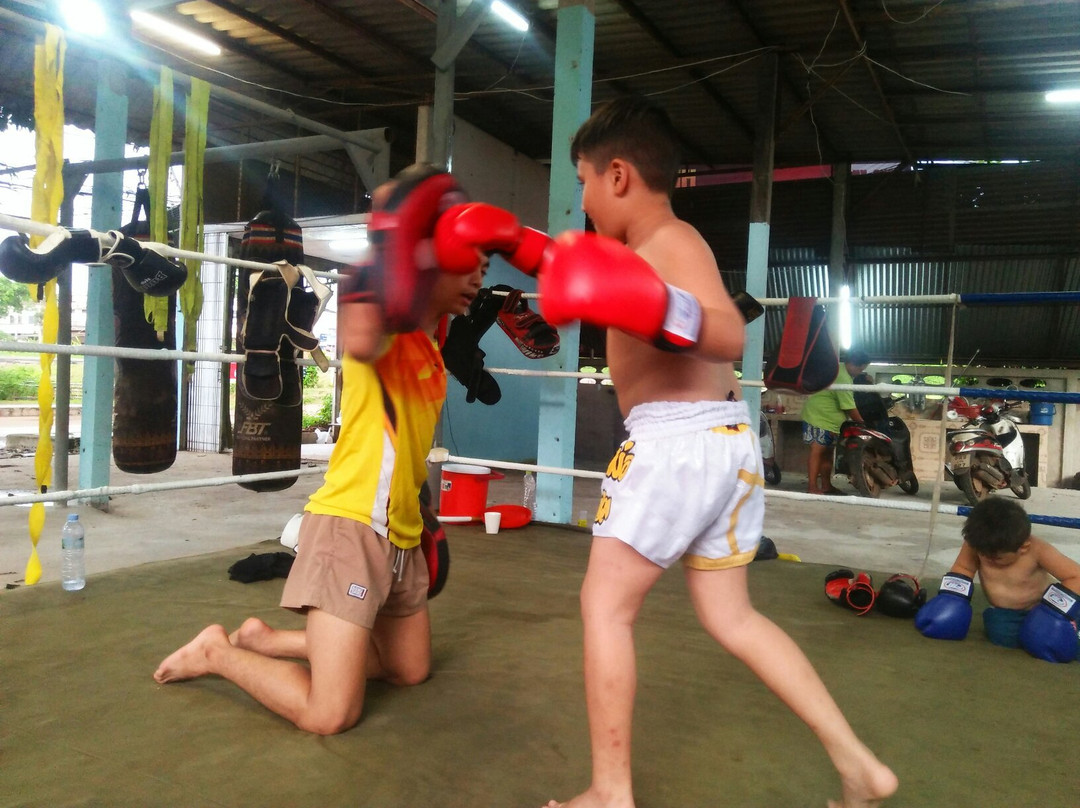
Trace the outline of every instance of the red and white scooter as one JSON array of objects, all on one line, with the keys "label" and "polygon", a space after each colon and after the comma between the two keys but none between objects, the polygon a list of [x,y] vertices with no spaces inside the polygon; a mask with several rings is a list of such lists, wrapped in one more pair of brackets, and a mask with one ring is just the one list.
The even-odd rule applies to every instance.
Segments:
[{"label": "red and white scooter", "polygon": [[964,397],[951,397],[948,402],[946,417],[950,420],[965,419],[965,423],[958,428],[946,430],[947,447],[945,465],[946,476],[954,481],[971,505],[975,505],[995,490],[1010,488],[1019,499],[1028,499],[1032,493],[1025,467],[1025,453],[1022,437],[1017,427],[1018,418],[1007,414],[1008,410],[1018,406],[1018,402],[993,402],[981,405],[969,403]]}]

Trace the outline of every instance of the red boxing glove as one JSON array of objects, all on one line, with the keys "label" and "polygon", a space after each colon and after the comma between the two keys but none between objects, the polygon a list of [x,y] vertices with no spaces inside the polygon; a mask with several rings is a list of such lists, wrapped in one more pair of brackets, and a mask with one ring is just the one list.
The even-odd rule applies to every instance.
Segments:
[{"label": "red boxing glove", "polygon": [[486,203],[468,203],[453,206],[436,223],[434,240],[436,259],[441,269],[448,272],[465,274],[475,269],[482,254],[499,253],[513,266],[529,276],[536,276],[544,251],[552,241],[548,235],[537,230],[521,225],[516,216],[508,211]]},{"label": "red boxing glove", "polygon": [[557,237],[544,255],[538,283],[541,315],[551,324],[559,325],[578,320],[602,327],[619,329],[668,351],[684,351],[696,346],[700,334],[702,318],[701,306],[692,294],[663,282],[649,263],[618,241],[591,233],[567,232]]}]

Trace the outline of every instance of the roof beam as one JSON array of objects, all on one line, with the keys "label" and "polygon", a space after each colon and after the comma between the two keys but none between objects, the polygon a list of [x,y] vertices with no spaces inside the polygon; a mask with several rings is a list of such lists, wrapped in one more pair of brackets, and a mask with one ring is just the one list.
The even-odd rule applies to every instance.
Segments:
[{"label": "roof beam", "polygon": [[364,69],[359,65],[307,40],[293,32],[266,19],[228,0],[204,0],[209,4],[217,7],[236,17],[245,21],[266,32],[271,34],[348,72],[366,75]]},{"label": "roof beam", "polygon": [[[363,38],[367,43],[384,52],[407,61],[420,68],[425,74],[429,75],[433,72],[428,61],[389,41],[386,36],[375,31],[355,18],[323,0],[297,0],[295,1],[304,4]],[[429,18],[434,22],[435,18],[433,12]],[[411,6],[419,3],[406,4]]]},{"label": "roof beam", "polygon": [[[697,84],[734,123],[750,141],[754,143],[755,135],[753,126],[728,102],[726,98],[707,81],[707,77],[698,68],[685,68],[686,72],[694,79]],[[632,0],[615,0],[618,6],[632,19],[655,41],[677,59],[684,59],[684,55]]]},{"label": "roof beam", "polygon": [[[915,159],[900,129],[890,103],[874,67],[871,62],[864,58],[862,59],[881,102],[884,112],[909,163],[914,163]],[[848,0],[838,0],[839,5],[858,48],[862,50],[866,47],[866,43],[853,17]]]},{"label": "roof beam", "polygon": [[[776,130],[776,135],[778,142],[795,122],[802,118],[812,107],[813,103],[848,70],[846,66],[834,77],[825,82],[825,86],[811,94],[807,91],[808,96],[800,106],[786,117]],[[765,38],[759,32],[741,0],[728,0],[728,4],[737,12],[744,26],[748,29],[759,44],[763,46],[767,44]],[[803,92],[785,69],[783,73],[784,82],[790,92],[797,98],[802,98]],[[832,140],[826,135],[820,135],[826,150],[837,155],[840,151],[834,146]]]}]

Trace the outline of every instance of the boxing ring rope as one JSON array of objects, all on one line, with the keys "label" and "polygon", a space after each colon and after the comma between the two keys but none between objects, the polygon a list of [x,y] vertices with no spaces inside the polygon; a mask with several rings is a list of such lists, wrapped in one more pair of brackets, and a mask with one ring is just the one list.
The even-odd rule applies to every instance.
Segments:
[{"label": "boxing ring rope", "polygon": [[[1065,303],[1080,302],[1080,291],[1060,292],[986,293],[954,293],[942,295],[914,295],[842,297],[826,297],[816,298],[816,303],[827,304],[846,302],[857,305],[888,305],[905,304],[928,305],[1031,305],[1045,303]],[[785,297],[759,299],[758,302],[764,307],[782,307],[788,305],[790,298]]]},{"label": "boxing ring rope", "polygon": [[[0,340],[0,352],[44,353],[155,360],[201,361],[244,364],[246,355],[220,352],[188,351],[176,349],[145,349],[91,345],[64,345],[18,342]],[[853,385],[837,384],[829,389],[863,392],[895,393],[904,394],[955,395],[1055,403],[1080,404],[1080,393],[1041,391],[1017,391],[994,388],[953,387],[923,385],[899,385],[893,384]],[[511,376],[592,379],[600,381],[610,381],[610,374],[599,372],[551,371],[514,368],[485,367],[489,373]],[[762,380],[741,380],[741,386],[766,387]],[[315,366],[315,362],[309,358],[297,358],[297,364]],[[328,364],[332,367],[341,367],[341,360],[331,359]]]},{"label": "boxing ring rope", "polygon": [[[449,462],[478,465],[497,469],[548,473],[587,479],[602,479],[607,475],[603,472],[598,472],[495,460],[454,455],[442,448],[432,449],[428,457],[430,462]],[[809,502],[819,502],[823,500],[846,506],[858,506],[930,513],[932,504],[913,501],[872,499],[822,495],[766,489],[765,494],[767,498],[798,500]],[[1060,527],[1080,529],[1080,518],[1062,517],[1046,515],[1028,515],[1032,522]],[[937,508],[938,513],[949,515],[967,516],[972,506],[943,504]]]},{"label": "boxing ring rope", "polygon": [[[236,483],[322,474],[322,467],[282,471],[159,483],[152,483],[12,496],[0,499],[0,505],[21,505],[37,502],[71,501],[106,496],[228,485]],[[1080,292],[1051,292],[1043,293],[998,293],[817,298],[819,303],[828,304],[846,301],[854,305],[1024,305],[1080,302]],[[81,355],[171,361],[200,361],[243,364],[246,356],[238,354],[158,349],[140,349],[90,345],[74,346],[0,342],[0,351]],[[1007,391],[997,388],[954,387],[915,385],[878,384],[874,385],[835,385],[833,389],[867,392],[998,398],[1039,402],[1080,404],[1080,393],[1040,391]],[[436,462],[452,461],[508,470],[565,475],[587,479],[603,479],[605,473],[451,455],[444,450],[435,449]],[[766,497],[817,502],[825,500],[851,506],[930,512],[933,504],[862,498],[832,497],[766,489]],[[178,249],[159,243],[143,243],[143,247],[170,257],[197,260],[255,270],[277,269],[273,264]],[[505,375],[610,380],[610,374],[507,368],[486,368],[491,373]],[[46,237],[62,228],[0,213],[0,228]],[[1031,522],[1080,529],[1080,519],[1030,514]],[[937,513],[966,516],[971,507],[938,504]],[[766,307],[786,307],[790,298],[764,298],[758,301]],[[766,387],[762,380],[740,380],[744,386]],[[318,276],[339,279],[341,273],[315,272]],[[299,364],[315,364],[309,359],[299,359]],[[522,297],[536,299],[536,293],[525,293]],[[340,360],[331,360],[332,366],[340,367]],[[98,239],[108,237],[91,230]]]},{"label": "boxing ring rope", "polygon": [[[141,247],[167,257],[196,260],[201,262],[223,264],[258,271],[277,270],[281,268],[274,264],[180,249],[161,243],[140,241]],[[99,240],[111,238],[107,233],[83,228],[65,228],[33,221],[25,218],[0,213],[0,228],[32,235],[47,237],[57,232],[74,229],[85,230]],[[312,270],[316,276],[337,280],[343,277],[340,273]],[[87,266],[107,266],[104,264],[90,264]]]},{"label": "boxing ring rope", "polygon": [[31,504],[37,502],[75,501],[115,495],[140,494],[173,490],[223,486],[233,484],[306,476],[324,473],[322,466],[280,471],[157,483],[134,484],[123,486],[105,486],[40,494],[13,495],[0,499],[0,506],[9,506]]},{"label": "boxing ring rope", "polygon": [[[225,364],[243,364],[247,361],[245,354],[201,351],[188,351],[177,349],[133,348],[113,346],[89,345],[61,345],[41,343],[25,343],[0,340],[0,351],[14,352],[96,356],[111,358],[122,358],[150,360],[204,361]],[[317,366],[313,359],[305,357],[298,357],[294,362],[301,365]],[[341,361],[336,359],[327,360],[330,367],[341,367]]]}]

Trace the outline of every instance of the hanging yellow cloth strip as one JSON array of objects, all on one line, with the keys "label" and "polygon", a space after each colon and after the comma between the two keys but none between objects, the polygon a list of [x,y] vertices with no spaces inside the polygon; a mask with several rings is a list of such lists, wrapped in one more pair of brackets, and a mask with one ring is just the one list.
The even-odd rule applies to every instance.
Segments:
[{"label": "hanging yellow cloth strip", "polygon": [[[207,82],[192,78],[185,114],[184,171],[182,188],[179,248],[199,252],[203,250],[203,225],[204,219],[203,196],[204,167],[210,87]],[[203,293],[200,275],[202,262],[187,258],[188,278],[180,290],[180,305],[184,320],[183,350],[196,350],[196,328],[203,301]]]},{"label": "hanging yellow cloth strip", "polygon": [[[36,43],[34,84],[35,104],[36,170],[33,182],[31,216],[34,221],[55,225],[63,196],[62,172],[64,111],[63,98],[63,74],[66,43],[62,31],[57,27],[47,23],[43,42]],[[45,493],[51,481],[53,406],[53,388],[51,378],[53,354],[40,354],[41,371],[38,390],[39,431],[35,457],[35,480],[39,491]],[[40,579],[42,570],[37,547],[45,522],[45,506],[39,502],[31,505],[28,524],[32,548],[24,576],[27,585],[35,585]],[[57,341],[58,321],[55,278],[44,285],[44,312],[41,342],[54,345]],[[34,246],[43,239],[39,237],[31,241]]]},{"label": "hanging yellow cloth strip", "polygon": [[[173,114],[174,107],[173,76],[171,68],[161,67],[159,84],[154,90],[149,149],[148,186],[150,194],[149,216],[151,241],[168,244],[167,192],[169,175],[169,163],[172,150]],[[170,297],[157,297],[144,295],[144,313],[148,322],[153,324],[159,340],[163,340],[167,328]]]}]

